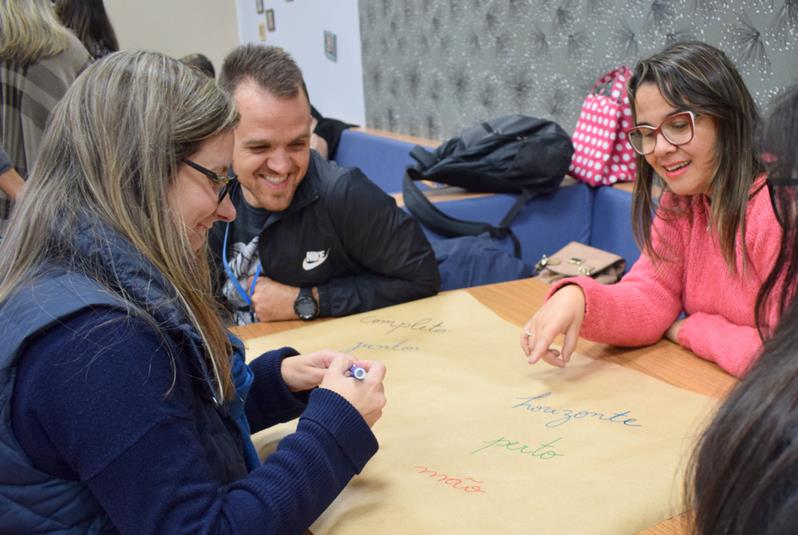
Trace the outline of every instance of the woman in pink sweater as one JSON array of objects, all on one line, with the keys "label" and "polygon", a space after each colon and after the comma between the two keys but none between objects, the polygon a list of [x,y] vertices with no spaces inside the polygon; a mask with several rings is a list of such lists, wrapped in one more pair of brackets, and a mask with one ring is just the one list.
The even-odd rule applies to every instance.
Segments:
[{"label": "woman in pink sweater", "polygon": [[[755,322],[757,292],[768,275],[779,247],[781,233],[771,205],[755,143],[758,115],[752,98],[731,61],[718,49],[700,42],[680,42],[638,63],[628,85],[635,125],[626,135],[639,156],[633,203],[633,230],[643,254],[619,284],[605,286],[586,276],[564,280],[552,288],[546,302],[524,327],[520,343],[531,364],[541,360],[561,368],[568,362],[579,337],[622,346],[650,345],[665,336],[736,376],[742,376],[760,352],[762,343]],[[664,188],[658,204],[653,197],[655,175],[662,179]],[[565,336],[561,352],[549,347],[560,333]]]}]

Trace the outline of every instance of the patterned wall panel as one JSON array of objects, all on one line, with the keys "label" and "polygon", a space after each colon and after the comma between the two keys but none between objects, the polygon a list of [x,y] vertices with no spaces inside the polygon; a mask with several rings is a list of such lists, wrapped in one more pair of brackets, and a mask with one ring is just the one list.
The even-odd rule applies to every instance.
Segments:
[{"label": "patterned wall panel", "polygon": [[774,94],[798,79],[798,0],[508,0],[359,0],[367,127],[438,139],[450,137],[464,127],[490,116],[519,113],[554,119],[570,132],[574,127],[582,101],[598,76],[621,64],[629,65],[676,40],[699,39],[723,48],[735,62],[760,106],[766,104]]}]

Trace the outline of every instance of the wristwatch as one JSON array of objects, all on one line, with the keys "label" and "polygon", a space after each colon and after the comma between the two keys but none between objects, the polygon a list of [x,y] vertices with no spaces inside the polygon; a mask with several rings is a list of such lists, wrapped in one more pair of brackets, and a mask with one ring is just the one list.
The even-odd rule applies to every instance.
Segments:
[{"label": "wristwatch", "polygon": [[312,288],[300,288],[299,293],[294,303],[294,310],[298,317],[303,320],[311,320],[316,318],[319,313],[319,306],[312,293]]}]

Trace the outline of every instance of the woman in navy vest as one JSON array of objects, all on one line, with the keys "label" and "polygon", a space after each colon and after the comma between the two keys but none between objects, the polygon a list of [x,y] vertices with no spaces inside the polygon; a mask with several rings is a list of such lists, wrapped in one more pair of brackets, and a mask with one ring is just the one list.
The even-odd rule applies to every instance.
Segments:
[{"label": "woman in navy vest", "polygon": [[[211,298],[205,237],[213,222],[236,217],[226,192],[232,183],[229,170],[237,111],[212,80],[159,53],[118,52],[89,67],[74,83],[54,113],[25,192],[0,250],[0,532],[255,533],[302,533],[376,452],[377,442],[370,429],[384,407],[383,365],[328,351],[302,356],[289,347],[267,353],[245,366],[241,343],[227,334]],[[261,465],[248,435],[253,431],[300,416],[297,427]],[[365,380],[354,380],[346,371],[354,364],[366,368]]]}]

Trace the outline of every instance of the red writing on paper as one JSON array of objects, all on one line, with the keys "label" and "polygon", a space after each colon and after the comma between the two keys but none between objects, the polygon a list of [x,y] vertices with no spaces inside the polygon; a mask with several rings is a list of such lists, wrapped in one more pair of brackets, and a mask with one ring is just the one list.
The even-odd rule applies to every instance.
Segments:
[{"label": "red writing on paper", "polygon": [[433,470],[426,466],[416,466],[414,467],[418,474],[427,476],[431,479],[436,480],[443,485],[449,486],[452,489],[471,494],[477,493],[488,494],[481,486],[485,482],[468,477],[463,478],[451,477],[447,474]]}]

